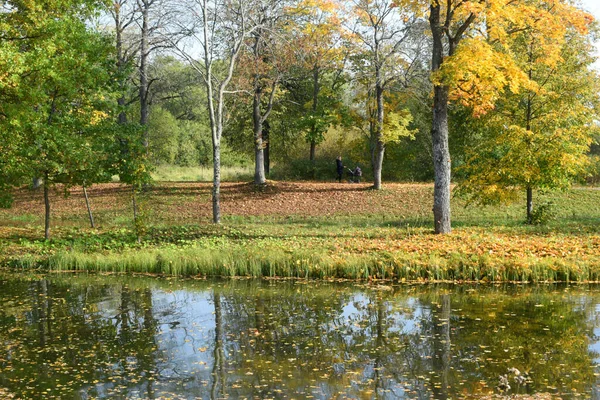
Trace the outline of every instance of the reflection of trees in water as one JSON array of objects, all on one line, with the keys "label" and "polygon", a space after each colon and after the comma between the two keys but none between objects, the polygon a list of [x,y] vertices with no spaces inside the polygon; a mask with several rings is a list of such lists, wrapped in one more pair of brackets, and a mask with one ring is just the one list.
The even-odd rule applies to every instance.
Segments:
[{"label": "reflection of trees in water", "polygon": [[[512,286],[499,289],[486,287],[471,291],[466,287],[456,287],[450,295],[452,308],[448,318],[448,307],[443,296],[439,297],[432,293],[425,293],[419,296],[423,305],[428,304],[434,315],[422,324],[424,336],[432,335],[431,342],[434,347],[434,363],[433,368],[437,375],[432,383],[436,398],[453,397],[465,393],[486,393],[494,388],[500,375],[505,374],[510,367],[529,374],[530,380],[528,386],[518,388],[521,393],[554,391],[589,393],[596,382],[593,372],[593,356],[588,347],[592,331],[586,313],[569,294],[536,287],[518,288]],[[513,391],[519,386],[512,381]],[[447,320],[451,325],[444,325]]]},{"label": "reflection of trees in water", "polygon": [[213,299],[215,319],[215,335],[213,357],[213,361],[214,363],[211,375],[213,381],[211,387],[211,398],[215,399],[219,397],[225,397],[226,387],[225,359],[223,329],[223,323],[221,303],[221,294],[216,291],[213,291]]},{"label": "reflection of trees in water", "polygon": [[[349,298],[351,291],[347,288],[324,285],[281,284],[263,285],[256,282],[241,282],[240,284],[224,287],[222,293],[223,322],[226,327],[225,351],[228,374],[227,393],[233,397],[243,396],[279,396],[283,393],[305,394],[317,390],[328,390],[328,385],[335,383],[334,369],[341,357],[336,351],[336,337],[342,336],[338,326],[343,326],[341,314],[345,299]],[[326,383],[316,389],[316,382]]]},{"label": "reflection of trees in water", "polygon": [[330,285],[307,286],[293,284],[285,291],[279,284],[274,291],[254,286],[245,291],[236,290],[224,291],[227,312],[223,317],[229,333],[226,341],[228,370],[232,371],[227,392],[233,397],[244,395],[264,397],[285,393],[330,398],[338,395],[354,397],[397,398],[405,394],[405,382],[414,396],[421,387],[408,381],[411,369],[421,371],[420,355],[411,344],[413,332],[403,330],[403,320],[413,318],[408,296],[396,296],[390,292],[368,290],[363,293],[353,288]]},{"label": "reflection of trees in water", "polygon": [[[521,387],[520,392],[548,391],[547,386],[556,386],[561,390],[576,390],[589,393],[596,381],[593,375],[593,355],[587,350],[591,332],[586,315],[592,304],[573,306],[574,300],[561,292],[550,292],[546,289],[511,289],[478,288],[474,293],[467,287],[449,289],[430,287],[410,296],[400,291],[394,293],[377,291],[347,292],[336,300],[336,307],[324,307],[318,291],[308,291],[297,297],[259,291],[251,296],[238,293],[228,297],[228,315],[224,317],[233,334],[228,334],[228,369],[238,372],[227,391],[232,395],[244,393],[257,396],[272,395],[280,390],[293,393],[311,393],[311,388],[318,387],[320,391],[312,393],[325,398],[339,393],[353,397],[396,398],[404,395],[411,398],[453,398],[468,393],[487,393],[494,390],[499,376],[512,367],[531,374],[529,388]],[[351,301],[354,311],[346,321],[343,314],[344,307]],[[401,325],[409,321],[411,328],[403,330]],[[250,378],[242,376],[243,372],[251,372]]]},{"label": "reflection of trees in water", "polygon": [[[84,392],[95,396],[119,393],[139,393],[140,397],[152,396],[152,387],[146,384],[144,388],[140,383],[154,368],[155,348],[153,341],[156,325],[152,315],[152,294],[151,290],[130,292],[125,286],[99,285],[72,286],[66,283],[56,283],[51,280],[42,279],[38,281],[14,281],[3,286],[0,301],[16,305],[2,310],[5,316],[10,315],[13,323],[9,327],[3,323],[0,327],[0,336],[3,346],[0,350],[0,384],[19,396],[25,398],[50,397],[54,396],[79,398]],[[119,311],[110,316],[101,315],[100,303],[109,301],[115,306],[105,308]],[[27,293],[28,300],[19,296]]]},{"label": "reflection of trees in water", "polygon": [[[598,291],[582,293],[583,288],[550,290],[546,287],[496,287],[439,286],[380,288],[338,285],[323,283],[266,283],[258,281],[230,281],[218,283],[181,283],[177,292],[151,290],[145,283],[89,281],[75,285],[68,280],[43,279],[35,281],[0,281],[0,303],[5,305],[0,311],[0,386],[26,398],[48,393],[64,397],[91,396],[156,398],[179,393],[181,397],[224,398],[306,397],[311,394],[317,398],[456,398],[468,393],[488,393],[497,383],[498,376],[512,366],[530,374],[529,391],[553,391],[546,386],[556,386],[560,392],[573,389],[591,396],[596,383],[593,366],[596,356],[588,350],[597,318]],[[192,368],[207,359],[204,368]]]}]

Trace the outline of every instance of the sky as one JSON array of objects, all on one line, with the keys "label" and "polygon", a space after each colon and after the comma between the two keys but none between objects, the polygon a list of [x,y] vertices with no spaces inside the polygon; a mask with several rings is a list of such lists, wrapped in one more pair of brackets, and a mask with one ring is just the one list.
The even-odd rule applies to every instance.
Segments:
[{"label": "sky", "polygon": [[[582,8],[591,13],[596,19],[600,21],[600,0],[580,0],[581,2]],[[596,56],[600,56],[600,41],[597,41],[596,44],[597,52]],[[595,64],[596,69],[600,70],[600,59]]]},{"label": "sky", "polygon": [[580,0],[582,4],[583,8],[592,13],[596,18],[600,18],[600,1],[598,0]]}]

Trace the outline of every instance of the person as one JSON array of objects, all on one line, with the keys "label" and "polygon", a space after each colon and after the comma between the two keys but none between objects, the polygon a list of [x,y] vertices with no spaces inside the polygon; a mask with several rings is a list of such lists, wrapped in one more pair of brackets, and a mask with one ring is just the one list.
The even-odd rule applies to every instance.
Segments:
[{"label": "person", "polygon": [[353,173],[353,181],[356,183],[360,183],[361,178],[362,176],[362,172],[361,168],[357,165],[354,170]]},{"label": "person", "polygon": [[342,181],[343,176],[344,168],[341,155],[339,155],[336,160],[337,174],[337,179],[340,184]]}]

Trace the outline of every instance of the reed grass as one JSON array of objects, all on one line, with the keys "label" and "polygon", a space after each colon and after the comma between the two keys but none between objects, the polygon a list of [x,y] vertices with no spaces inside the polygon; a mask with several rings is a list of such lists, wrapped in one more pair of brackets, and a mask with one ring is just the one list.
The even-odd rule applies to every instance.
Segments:
[{"label": "reed grass", "polygon": [[47,257],[22,256],[11,263],[13,267],[28,269],[36,267],[54,271],[83,271],[125,273],[146,273],[176,276],[227,277],[328,279],[420,281],[517,282],[581,282],[600,281],[600,262],[580,262],[574,259],[542,259],[535,257],[516,260],[501,257],[477,256],[466,256],[458,253],[443,257],[436,254],[421,255],[399,252],[391,253],[383,257],[377,254],[350,254],[343,256],[322,251],[317,252],[299,251],[291,252],[276,248],[251,249],[240,245],[217,249],[206,247],[139,249],[120,252],[88,253],[77,251],[60,251]]}]

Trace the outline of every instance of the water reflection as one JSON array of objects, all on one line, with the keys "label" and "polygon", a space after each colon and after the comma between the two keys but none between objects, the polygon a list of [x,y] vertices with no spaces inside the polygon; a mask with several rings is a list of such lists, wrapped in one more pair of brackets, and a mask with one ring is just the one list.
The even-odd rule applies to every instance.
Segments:
[{"label": "water reflection", "polygon": [[[548,393],[566,398],[600,398],[599,381],[600,286],[376,286],[323,283],[240,281],[185,281],[116,277],[55,276],[43,277],[0,275],[0,386],[19,398],[185,398],[277,398],[443,399],[498,393],[499,377],[506,374],[511,387],[507,393]],[[509,368],[516,368],[522,378],[507,373]]]}]

